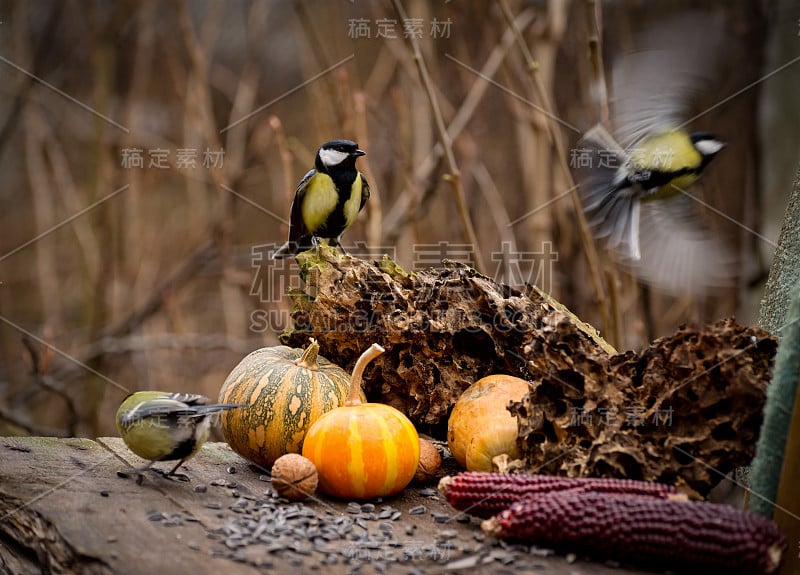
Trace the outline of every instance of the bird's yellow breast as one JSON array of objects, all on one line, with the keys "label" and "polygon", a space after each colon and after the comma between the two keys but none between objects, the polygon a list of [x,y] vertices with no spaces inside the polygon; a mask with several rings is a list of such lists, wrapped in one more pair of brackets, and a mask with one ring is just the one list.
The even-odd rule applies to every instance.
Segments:
[{"label": "bird's yellow breast", "polygon": [[[647,199],[665,198],[680,194],[680,190],[685,190],[697,180],[698,174],[695,170],[701,166],[702,156],[694,146],[688,134],[682,130],[671,130],[652,135],[644,140],[631,151],[629,161],[633,169],[640,172],[653,172],[676,173],[675,177],[667,184],[660,187],[657,194],[650,195]],[[676,174],[686,170],[690,171],[681,175]]]},{"label": "bird's yellow breast", "polygon": [[313,233],[323,225],[328,217],[334,210],[338,202],[338,194],[334,182],[328,175],[318,172],[310,180],[306,191],[306,195],[301,206],[303,221],[310,232]]},{"label": "bird's yellow breast", "polygon": [[695,169],[699,167],[702,161],[702,157],[693,144],[688,134],[682,130],[672,130],[652,135],[645,139],[630,152],[630,162],[638,170],[648,170],[664,172],[675,172],[687,169]]},{"label": "bird's yellow breast", "polygon": [[159,460],[169,455],[176,447],[167,424],[162,420],[163,418],[150,418],[137,421],[120,432],[126,444],[136,455],[149,460]]},{"label": "bird's yellow breast", "polygon": [[[334,182],[328,174],[318,173],[311,178],[301,207],[303,220],[310,233],[316,232],[326,221],[336,208],[339,201],[339,196]],[[360,210],[362,193],[362,179],[359,173],[352,185],[350,196],[344,203],[343,212],[345,219],[345,228],[350,226],[355,220]]]}]

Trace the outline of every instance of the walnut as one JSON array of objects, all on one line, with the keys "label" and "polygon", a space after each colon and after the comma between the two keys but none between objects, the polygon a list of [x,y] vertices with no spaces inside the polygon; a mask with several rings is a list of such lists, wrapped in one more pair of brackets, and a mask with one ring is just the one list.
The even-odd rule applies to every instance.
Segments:
[{"label": "walnut", "polygon": [[272,485],[278,494],[292,501],[300,501],[304,500],[315,492],[318,482],[318,476],[316,468],[310,460],[298,454],[290,453],[279,457],[272,466]]},{"label": "walnut", "polygon": [[436,447],[428,439],[420,438],[420,461],[414,479],[415,483],[426,483],[432,480],[436,475],[441,465],[441,457]]}]

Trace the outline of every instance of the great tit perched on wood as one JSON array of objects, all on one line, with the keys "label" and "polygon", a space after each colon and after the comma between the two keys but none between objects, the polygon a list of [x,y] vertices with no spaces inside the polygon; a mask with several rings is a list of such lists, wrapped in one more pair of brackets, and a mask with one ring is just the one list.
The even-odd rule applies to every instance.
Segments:
[{"label": "great tit perched on wood", "polygon": [[201,395],[152,391],[143,391],[133,393],[126,397],[118,409],[116,416],[117,428],[123,440],[130,450],[140,457],[150,460],[148,464],[136,470],[138,475],[137,482],[142,483],[142,473],[156,462],[179,460],[176,466],[164,476],[172,476],[184,462],[196,454],[208,437],[212,414],[243,406],[239,404],[211,404],[209,399]]},{"label": "great tit perched on wood", "polygon": [[346,253],[340,242],[342,235],[354,221],[371,194],[367,179],[355,167],[356,158],[365,155],[356,143],[348,140],[333,140],[322,145],[316,153],[315,167],[304,176],[296,189],[291,209],[289,240],[273,254],[273,258],[280,258],[316,247],[320,238],[328,238],[332,245],[337,245]]},{"label": "great tit perched on wood", "polygon": [[592,232],[620,257],[642,281],[673,294],[701,294],[732,283],[734,258],[725,245],[711,231],[702,213],[701,204],[687,191],[726,144],[708,132],[689,132],[685,127],[691,97],[706,82],[715,54],[718,22],[693,15],[668,21],[644,37],[644,50],[618,58],[613,65],[613,98],[610,103],[613,136],[600,124],[585,133],[579,146],[592,152],[591,163],[580,168],[579,193]]}]

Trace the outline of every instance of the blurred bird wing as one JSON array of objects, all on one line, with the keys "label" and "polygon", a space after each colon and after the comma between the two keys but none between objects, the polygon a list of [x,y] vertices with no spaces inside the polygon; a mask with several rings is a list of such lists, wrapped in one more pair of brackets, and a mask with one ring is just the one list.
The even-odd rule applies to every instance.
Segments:
[{"label": "blurred bird wing", "polygon": [[317,173],[316,169],[311,169],[306,173],[297,186],[291,208],[289,242],[297,242],[305,236],[310,235],[302,216],[302,203],[309,186],[311,180]]},{"label": "blurred bird wing", "polygon": [[582,144],[593,147],[599,150],[606,150],[612,153],[620,162],[624,162],[626,155],[625,151],[617,141],[601,124],[597,124],[584,134],[580,142]]},{"label": "blurred bird wing", "polygon": [[675,294],[702,295],[734,285],[736,270],[736,258],[726,245],[713,233],[696,203],[689,197],[682,195],[670,199],[641,202],[639,243],[641,252],[641,259],[635,262],[628,262],[636,276],[655,288]]},{"label": "blurred bird wing", "polygon": [[722,19],[705,13],[690,13],[666,21],[649,29],[639,38],[639,51],[616,58],[612,71],[613,96],[611,102],[613,133],[625,149],[631,149],[644,137],[656,131],[666,131],[683,125],[686,120],[689,106],[696,93],[706,87],[717,63],[722,37]]}]

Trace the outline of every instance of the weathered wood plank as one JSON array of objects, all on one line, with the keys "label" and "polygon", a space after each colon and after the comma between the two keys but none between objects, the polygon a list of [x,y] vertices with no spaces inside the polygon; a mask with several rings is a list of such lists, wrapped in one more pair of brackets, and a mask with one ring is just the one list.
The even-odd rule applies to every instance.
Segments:
[{"label": "weathered wood plank", "polygon": [[[333,541],[311,542],[308,537],[292,535],[294,551],[274,548],[286,535],[265,538],[240,548],[226,546],[230,526],[256,520],[260,505],[280,511],[290,507],[272,498],[271,485],[259,479],[261,474],[222,443],[209,443],[182,469],[190,481],[171,480],[149,472],[141,485],[116,473],[145,463],[130,453],[119,438],[81,439],[30,438],[0,438],[0,573],[29,574],[129,574],[178,573],[242,575],[269,572],[324,572],[333,575],[346,575],[360,564],[363,573],[406,573],[415,568],[434,573],[461,571],[487,575],[500,572],[546,575],[614,575],[639,573],[581,561],[570,564],[563,558],[507,550],[478,540],[483,538],[477,519],[463,524],[442,497],[411,487],[400,496],[376,503],[376,513],[386,504],[402,513],[399,518],[382,522],[391,524],[391,543],[373,545],[381,540],[381,520],[365,519],[345,537]],[[350,521],[357,517],[348,512],[347,502],[318,497],[305,502],[303,509],[313,511],[308,527],[342,518]],[[409,513],[422,505],[426,510],[420,514]],[[503,564],[514,555],[514,563]]]},{"label": "weathered wood plank", "polygon": [[[192,484],[168,480],[152,475],[140,486],[133,481],[117,477],[116,472],[126,467],[115,455],[101,444],[88,440],[65,440],[45,438],[0,438],[0,529],[6,549],[1,556],[26,554],[36,558],[43,569],[55,573],[114,573],[149,574],[161,572],[203,572],[222,571],[235,575],[244,575],[258,572],[250,567],[210,556],[203,523],[186,524],[179,530],[171,531],[147,519],[147,511],[157,510],[165,514],[189,512],[205,520],[204,508],[191,502]],[[224,473],[225,465],[242,462],[233,454],[209,445],[186,470],[195,485]],[[119,440],[104,440],[104,444],[120,450],[124,448]],[[11,538],[18,547],[9,554],[6,542]],[[199,552],[188,547],[188,541],[195,541],[200,547]],[[123,454],[138,466],[139,460],[128,453]]]}]

